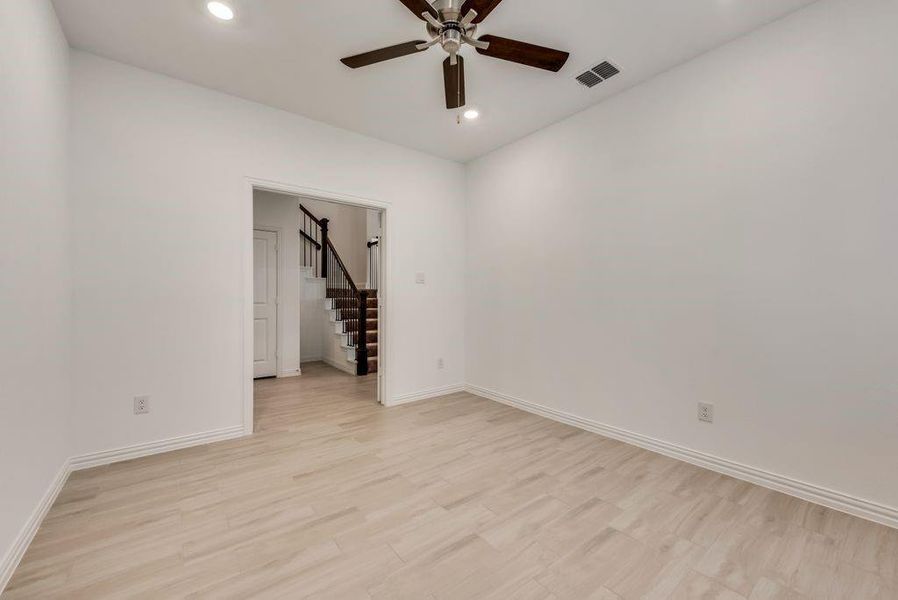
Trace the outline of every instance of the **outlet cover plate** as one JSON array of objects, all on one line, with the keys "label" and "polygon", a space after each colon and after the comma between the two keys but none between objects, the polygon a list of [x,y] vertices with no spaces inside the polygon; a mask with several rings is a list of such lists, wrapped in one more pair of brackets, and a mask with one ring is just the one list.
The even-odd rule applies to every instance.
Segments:
[{"label": "outlet cover plate", "polygon": [[149,404],[150,400],[149,396],[143,395],[145,396],[134,396],[134,414],[138,415],[141,414],[145,414],[149,413],[150,408]]},{"label": "outlet cover plate", "polygon": [[709,423],[713,423],[714,417],[714,405],[706,403],[698,403],[698,411],[697,415],[699,420],[705,422]]}]

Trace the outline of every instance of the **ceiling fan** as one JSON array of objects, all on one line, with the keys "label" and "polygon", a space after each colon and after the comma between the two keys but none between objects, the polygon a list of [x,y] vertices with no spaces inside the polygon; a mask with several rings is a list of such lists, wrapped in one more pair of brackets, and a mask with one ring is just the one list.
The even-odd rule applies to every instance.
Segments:
[{"label": "ceiling fan", "polygon": [[477,27],[502,0],[435,0],[432,4],[427,0],[400,0],[408,9],[425,22],[430,41],[416,40],[341,59],[342,63],[353,69],[420,52],[438,44],[450,55],[443,62],[444,79],[447,110],[465,106],[464,58],[458,54],[462,45],[467,44],[475,48],[479,54],[555,72],[561,69],[569,57],[569,53],[553,49],[492,35],[485,35],[479,38],[475,37]]}]

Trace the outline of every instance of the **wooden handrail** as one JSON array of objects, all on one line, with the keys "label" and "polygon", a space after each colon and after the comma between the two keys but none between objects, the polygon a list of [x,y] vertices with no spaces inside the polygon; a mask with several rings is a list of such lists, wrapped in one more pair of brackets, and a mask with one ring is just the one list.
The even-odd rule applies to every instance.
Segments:
[{"label": "wooden handrail", "polygon": [[[327,277],[327,262],[325,256],[326,252],[320,252],[326,246],[326,242],[328,237],[328,219],[324,218],[320,219],[314,216],[306,207],[299,203],[299,207],[302,213],[301,224],[299,231],[301,238],[303,238],[312,244],[319,255],[312,252],[312,256],[307,256],[307,246],[302,243],[302,256],[303,266],[312,266],[316,276]],[[312,230],[315,235],[313,236],[306,232],[307,228]],[[320,257],[321,264],[319,270],[317,261]]]},{"label": "wooden handrail", "polygon": [[[367,303],[370,291],[366,289],[360,290],[353,280],[349,272],[330,239],[323,240],[325,247],[323,254],[327,256],[328,251],[332,254],[334,261],[342,274],[342,280],[348,285],[353,297],[357,300],[356,317],[349,320],[356,322],[355,331],[356,375],[367,375],[369,371],[367,343]],[[351,339],[353,334],[349,333],[349,345],[353,345]],[[331,277],[337,277],[339,282],[341,280],[336,273],[332,273]]]},{"label": "wooden handrail", "polygon": [[338,265],[343,272],[354,294],[358,297],[359,290],[342,260],[329,237],[326,241],[327,248],[331,251]]},{"label": "wooden handrail", "polygon": [[300,235],[303,237],[315,246],[317,250],[321,250],[321,244],[316,240],[309,235],[304,231],[303,230],[299,230]]},{"label": "wooden handrail", "polygon": [[299,206],[301,211],[307,215],[311,220],[320,226],[321,225],[321,221],[316,217],[307,209],[301,204]]}]

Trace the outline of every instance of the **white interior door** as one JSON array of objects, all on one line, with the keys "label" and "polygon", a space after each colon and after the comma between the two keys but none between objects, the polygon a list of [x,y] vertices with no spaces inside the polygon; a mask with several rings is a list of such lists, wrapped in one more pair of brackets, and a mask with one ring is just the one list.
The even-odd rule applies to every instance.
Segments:
[{"label": "white interior door", "polygon": [[278,292],[277,269],[277,233],[268,231],[254,230],[254,347],[254,378],[276,376],[277,372],[277,296]]}]

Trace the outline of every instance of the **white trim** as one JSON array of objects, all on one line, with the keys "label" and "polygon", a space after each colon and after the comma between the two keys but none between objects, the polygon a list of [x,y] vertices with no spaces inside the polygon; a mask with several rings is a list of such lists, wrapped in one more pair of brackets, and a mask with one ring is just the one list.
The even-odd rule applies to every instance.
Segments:
[{"label": "white trim", "polygon": [[12,546],[0,562],[0,595],[3,592],[37,532],[40,526],[65,484],[70,474],[74,471],[176,450],[245,436],[243,424],[216,430],[172,438],[74,457],[66,460],[47,490],[16,538]]},{"label": "white trim", "polygon": [[329,357],[322,357],[321,361],[336,369],[351,375],[356,376],[355,365],[349,363],[341,364],[337,361],[334,360]]},{"label": "white trim", "polygon": [[344,193],[316,188],[295,185],[287,183],[251,177],[247,177],[247,181],[256,189],[293,195],[305,196],[314,199],[358,206],[362,206],[386,210],[391,206],[391,202],[362,197]]},{"label": "white trim", "polygon": [[254,334],[253,330],[254,312],[253,300],[254,291],[253,236],[254,214],[253,183],[248,179],[246,183],[249,199],[243,206],[243,228],[244,236],[242,268],[241,274],[244,284],[243,294],[240,300],[242,305],[241,324],[243,333],[242,338],[244,372],[243,373],[243,427],[245,435],[252,435],[254,428],[254,367],[253,344]]},{"label": "white trim", "polygon": [[283,378],[296,377],[301,375],[301,368],[296,368],[294,369],[285,369],[278,372],[277,377],[279,378]]},{"label": "white trim", "polygon": [[604,436],[615,439],[673,458],[808,501],[898,529],[898,508],[890,507],[747,465],[701,452],[578,416],[484,388],[468,384],[466,389],[469,393]]},{"label": "white trim", "polygon": [[465,391],[467,387],[463,384],[454,384],[433,388],[427,389],[397,396],[385,405],[387,406],[396,406],[404,404],[428,399]]},{"label": "white trim", "polygon": [[[705,468],[894,528],[898,528],[898,509],[886,506],[701,452],[564,412],[474,385],[455,384],[397,396],[386,406],[395,406],[463,391],[559,422],[627,443]],[[239,425],[211,431],[83,455],[66,460],[6,554],[0,562],[0,595],[4,590],[47,514],[73,471],[245,436],[245,426]]]},{"label": "white trim", "polygon": [[94,467],[171,451],[236,438],[243,437],[245,433],[243,424],[220,429],[181,436],[109,450],[86,454],[72,458],[69,462],[73,471]]},{"label": "white trim", "polygon": [[43,520],[65,484],[71,471],[70,461],[66,460],[52,481],[38,504],[20,531],[13,544],[0,563],[0,595],[3,592],[37,532]]}]

